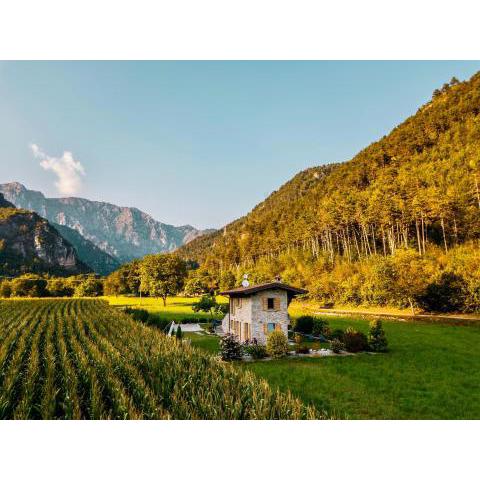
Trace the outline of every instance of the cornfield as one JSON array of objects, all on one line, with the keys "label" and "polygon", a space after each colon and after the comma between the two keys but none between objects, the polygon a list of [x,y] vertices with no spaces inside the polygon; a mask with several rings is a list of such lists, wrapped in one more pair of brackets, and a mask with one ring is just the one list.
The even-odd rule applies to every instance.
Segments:
[{"label": "cornfield", "polygon": [[0,418],[5,419],[299,419],[318,418],[318,413],[289,394],[275,391],[264,381],[247,372],[243,372],[187,345],[165,336],[157,330],[139,323],[100,300],[74,299],[58,300],[0,300]]}]

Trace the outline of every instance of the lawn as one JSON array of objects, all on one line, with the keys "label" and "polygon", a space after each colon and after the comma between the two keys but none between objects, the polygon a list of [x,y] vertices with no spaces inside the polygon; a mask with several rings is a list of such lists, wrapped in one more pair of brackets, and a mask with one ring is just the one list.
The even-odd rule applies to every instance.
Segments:
[{"label": "lawn", "polygon": [[219,352],[219,337],[214,335],[186,332],[188,333],[184,333],[184,338],[190,340],[192,345],[199,347],[205,351],[215,354]]},{"label": "lawn", "polygon": [[[387,354],[370,355],[364,354],[347,357],[289,359],[238,364],[238,368],[247,369],[268,380],[270,385],[284,391],[288,389],[307,403],[315,405],[319,409],[340,418],[365,419],[451,419],[455,418],[480,419],[480,325],[456,326],[440,324],[392,321],[385,321],[384,325],[391,349]],[[352,326],[367,333],[368,321],[364,319],[333,317],[328,318],[331,328],[344,328]],[[216,337],[189,334],[192,344],[210,352],[215,352],[219,346]],[[193,300],[173,299],[170,305],[173,310],[183,308],[186,314]]]},{"label": "lawn", "polygon": [[[391,321],[383,323],[390,343],[389,353],[376,355],[362,354],[348,357],[292,359],[249,364],[245,367],[266,378],[272,386],[277,386],[282,389],[287,388],[307,402],[338,417],[377,419],[419,419],[480,418],[480,350],[478,346],[480,339],[480,328],[408,323]],[[338,318],[330,321],[332,328],[344,328],[351,326],[366,332],[369,324],[364,320],[344,319]]]}]

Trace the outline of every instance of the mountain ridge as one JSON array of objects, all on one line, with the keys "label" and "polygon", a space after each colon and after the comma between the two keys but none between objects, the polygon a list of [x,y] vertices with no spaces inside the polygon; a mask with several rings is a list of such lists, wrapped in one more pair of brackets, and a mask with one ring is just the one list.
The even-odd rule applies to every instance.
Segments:
[{"label": "mountain ridge", "polygon": [[111,203],[85,199],[78,197],[49,198],[39,191],[30,190],[17,181],[0,185],[0,192],[4,194],[5,198],[17,206],[34,211],[41,216],[54,223],[74,230],[87,240],[119,262],[123,263],[153,253],[169,252],[209,231],[199,230],[189,225],[175,226],[159,222],[149,215],[135,207],[121,207]]}]

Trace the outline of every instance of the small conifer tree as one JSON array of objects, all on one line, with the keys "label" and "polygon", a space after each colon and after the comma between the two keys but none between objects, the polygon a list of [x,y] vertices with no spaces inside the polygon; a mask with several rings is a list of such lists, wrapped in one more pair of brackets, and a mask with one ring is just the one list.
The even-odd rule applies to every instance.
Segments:
[{"label": "small conifer tree", "polygon": [[372,351],[381,352],[385,352],[387,349],[388,343],[382,324],[381,320],[372,320],[370,323],[370,328],[369,332],[368,339],[369,346]]},{"label": "small conifer tree", "polygon": [[183,336],[181,327],[179,324],[176,330],[176,339],[177,341],[181,341]]}]

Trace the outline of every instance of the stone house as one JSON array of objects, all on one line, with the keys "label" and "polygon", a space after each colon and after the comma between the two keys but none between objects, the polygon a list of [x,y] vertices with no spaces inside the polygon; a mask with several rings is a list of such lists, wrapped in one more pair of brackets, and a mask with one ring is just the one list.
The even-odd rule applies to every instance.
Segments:
[{"label": "stone house", "polygon": [[219,293],[229,297],[229,311],[222,323],[222,329],[224,333],[233,333],[240,342],[251,341],[255,339],[258,343],[265,344],[269,333],[275,330],[281,331],[287,336],[289,322],[288,307],[291,301],[295,296],[307,293],[307,291],[284,284],[278,280],[270,283],[240,287]]}]

